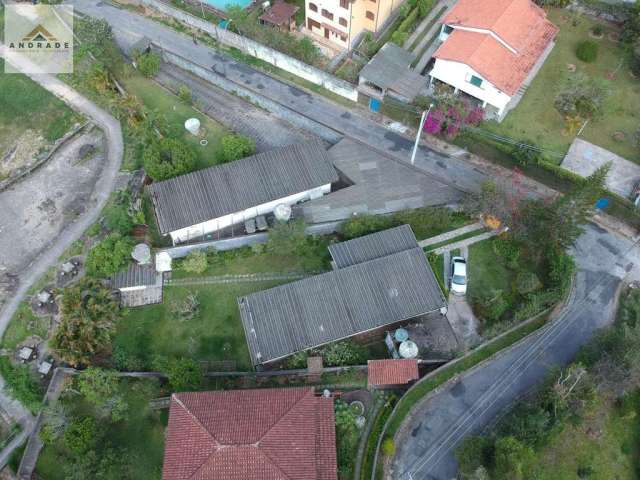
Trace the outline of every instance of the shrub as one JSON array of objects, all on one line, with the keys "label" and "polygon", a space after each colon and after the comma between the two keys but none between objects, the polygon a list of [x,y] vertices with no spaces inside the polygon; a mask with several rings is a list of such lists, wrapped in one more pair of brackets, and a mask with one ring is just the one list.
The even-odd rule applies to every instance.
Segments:
[{"label": "shrub", "polygon": [[603,27],[600,25],[598,24],[593,27],[592,32],[594,35],[599,36],[603,35],[604,31]]},{"label": "shrub", "polygon": [[391,38],[391,42],[401,47],[403,46],[407,39],[409,34],[406,32],[402,32],[398,30],[392,34]]},{"label": "shrub", "polygon": [[184,271],[192,273],[200,274],[206,271],[208,266],[207,255],[204,251],[197,250],[189,253],[183,262],[181,266]]},{"label": "shrub", "polygon": [[164,180],[193,171],[196,165],[196,158],[195,153],[190,145],[180,140],[169,138],[164,138],[160,140],[151,142],[145,149],[143,157],[144,168],[148,176],[157,181]]},{"label": "shrub", "polygon": [[598,44],[590,40],[586,40],[579,43],[576,50],[576,55],[578,59],[582,61],[587,63],[591,63],[595,61],[597,57],[598,53]]},{"label": "shrub", "polygon": [[228,134],[223,136],[221,142],[223,159],[226,162],[237,160],[253,154],[255,151],[255,143],[252,138],[237,134]]},{"label": "shrub", "polygon": [[128,210],[131,202],[130,195],[124,191],[116,193],[115,197],[105,208],[103,213],[105,226],[111,231],[119,233],[122,235],[128,235],[133,227],[133,220]]},{"label": "shrub", "polygon": [[383,441],[382,446],[382,450],[384,455],[388,457],[390,457],[394,455],[396,451],[395,445],[393,439],[394,438],[387,438]]},{"label": "shrub", "polygon": [[178,90],[178,96],[183,102],[187,103],[191,103],[192,101],[192,93],[190,89],[185,85],[181,85]]},{"label": "shrub", "polygon": [[144,76],[149,77],[154,77],[159,71],[161,62],[161,58],[159,54],[155,52],[151,51],[141,55],[136,56],[136,62],[139,70]]},{"label": "shrub", "polygon": [[116,273],[122,269],[127,263],[130,257],[133,246],[132,240],[128,237],[124,237],[118,233],[112,233],[92,248],[87,257],[85,265],[88,275],[96,277],[107,277]]},{"label": "shrub", "polygon": [[366,350],[361,346],[349,340],[345,340],[336,342],[322,348],[320,352],[323,357],[324,363],[328,366],[335,366],[356,365],[364,363],[366,360]]},{"label": "shrub", "polygon": [[162,371],[167,375],[170,386],[174,392],[194,390],[200,386],[202,379],[202,371],[199,364],[194,360],[190,358],[181,358],[177,359],[157,359],[155,367]]},{"label": "shrub", "polygon": [[174,300],[169,304],[169,309],[178,321],[187,321],[196,317],[200,312],[200,302],[196,294],[189,293],[184,300]]},{"label": "shrub", "polygon": [[63,437],[65,445],[71,452],[77,455],[83,455],[94,447],[97,442],[98,429],[95,420],[91,417],[85,417],[85,418],[77,420],[71,423],[65,432]]},{"label": "shrub", "polygon": [[522,271],[517,274],[516,281],[516,289],[518,293],[522,295],[530,293],[540,289],[543,286],[536,274],[532,272],[526,271]]},{"label": "shrub", "polygon": [[559,94],[555,98],[554,105],[557,111],[565,117],[578,115],[584,117],[589,117],[597,115],[602,111],[603,105],[609,93],[609,86],[603,81],[591,78],[584,74],[579,73],[567,78],[563,87]]},{"label": "shrub", "polygon": [[22,365],[13,366],[8,357],[0,357],[0,373],[6,382],[9,392],[18,400],[24,404],[32,411],[38,410],[40,406],[42,398],[42,393],[28,366]]}]

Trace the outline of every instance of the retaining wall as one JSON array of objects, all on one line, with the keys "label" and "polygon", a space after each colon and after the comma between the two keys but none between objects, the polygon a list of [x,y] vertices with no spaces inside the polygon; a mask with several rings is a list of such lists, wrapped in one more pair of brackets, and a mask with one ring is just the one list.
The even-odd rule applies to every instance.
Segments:
[{"label": "retaining wall", "polygon": [[220,28],[215,25],[169,5],[159,0],[139,0],[141,4],[150,7],[191,27],[197,28],[207,33],[222,44],[239,49],[243,52],[322,87],[332,92],[355,102],[358,100],[358,93],[355,86],[330,74],[271,48],[225,29]]}]

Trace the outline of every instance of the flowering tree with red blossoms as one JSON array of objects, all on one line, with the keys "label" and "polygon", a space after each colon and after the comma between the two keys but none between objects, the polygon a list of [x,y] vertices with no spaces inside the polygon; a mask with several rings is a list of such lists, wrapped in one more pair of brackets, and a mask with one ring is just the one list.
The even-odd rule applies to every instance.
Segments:
[{"label": "flowering tree with red blossoms", "polygon": [[457,98],[448,97],[439,103],[437,107],[431,111],[425,120],[424,127],[424,131],[433,135],[443,135],[450,139],[455,138],[463,126],[476,126],[484,119],[484,110],[478,106],[472,106],[468,100],[461,100]]}]

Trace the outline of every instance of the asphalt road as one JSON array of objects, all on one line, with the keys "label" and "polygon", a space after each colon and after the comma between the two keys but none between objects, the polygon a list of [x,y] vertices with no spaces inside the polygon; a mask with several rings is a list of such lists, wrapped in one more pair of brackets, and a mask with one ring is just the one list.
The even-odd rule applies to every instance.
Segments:
[{"label": "asphalt road", "polygon": [[[414,141],[390,130],[358,112],[335,103],[317,94],[313,94],[272,77],[235,60],[205,45],[193,43],[192,37],[180,33],[164,25],[125,9],[120,9],[99,0],[69,0],[77,11],[90,16],[106,19],[112,26],[118,43],[126,49],[142,38],[147,37],[162,48],[180,55],[208,69],[241,86],[259,94],[344,135],[364,143],[400,161],[409,163]],[[467,162],[438,153],[425,147],[420,147],[416,159],[416,168],[450,185],[465,191],[475,191],[487,177]]]},{"label": "asphalt road", "polygon": [[455,449],[465,436],[480,432],[515,401],[543,380],[552,367],[569,363],[579,348],[591,338],[596,330],[606,325],[613,319],[616,293],[623,278],[636,279],[640,276],[640,255],[632,242],[591,224],[577,242],[574,253],[578,268],[573,296],[560,316],[544,328],[453,382],[423,403],[412,417],[406,421],[396,437],[397,454],[394,460],[392,478],[400,480],[448,480],[456,477],[457,465],[454,456]]}]

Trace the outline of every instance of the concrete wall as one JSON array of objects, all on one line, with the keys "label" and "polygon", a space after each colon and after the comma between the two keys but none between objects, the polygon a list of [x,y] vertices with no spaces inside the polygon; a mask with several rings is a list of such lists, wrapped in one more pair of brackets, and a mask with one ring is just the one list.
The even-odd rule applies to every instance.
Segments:
[{"label": "concrete wall", "polygon": [[200,237],[210,233],[218,231],[233,225],[241,224],[247,220],[273,212],[276,206],[280,204],[292,205],[309,199],[318,198],[331,191],[331,185],[327,184],[310,190],[279,199],[238,212],[213,219],[175,231],[170,232],[174,244],[184,242],[190,239]]},{"label": "concrete wall", "polygon": [[186,24],[206,32],[222,44],[237,48],[245,53],[255,57],[322,87],[330,91],[355,102],[359,99],[356,88],[351,84],[310,65],[247,38],[241,36],[212,24],[171,6],[159,0],[138,0],[142,4],[157,10]]},{"label": "concrete wall", "polygon": [[[447,60],[437,59],[429,75],[495,107],[501,112],[510,101],[511,97],[494,86],[480,74],[467,65],[462,63]],[[481,87],[477,87],[469,82],[472,75],[476,76],[483,79]]]},{"label": "concrete wall", "polygon": [[[159,250],[155,253],[167,252],[173,259],[186,257],[191,251],[205,251],[209,249],[214,248],[219,251],[225,251],[244,247],[266,242],[268,238],[268,233],[256,233],[258,234],[240,236],[226,239],[203,242],[185,245],[181,245]],[[308,225],[305,231],[306,235],[328,235],[338,231],[339,225],[343,222],[327,222],[327,223]]]},{"label": "concrete wall", "polygon": [[224,71],[220,74],[196,64],[189,60],[179,55],[169,51],[161,49],[154,45],[152,46],[162,53],[163,60],[176,66],[184,70],[188,71],[230,93],[237,95],[246,99],[258,106],[272,113],[278,117],[304,130],[313,132],[319,137],[332,144],[337,143],[343,137],[339,133],[321,124],[259,94],[225,78]]}]

